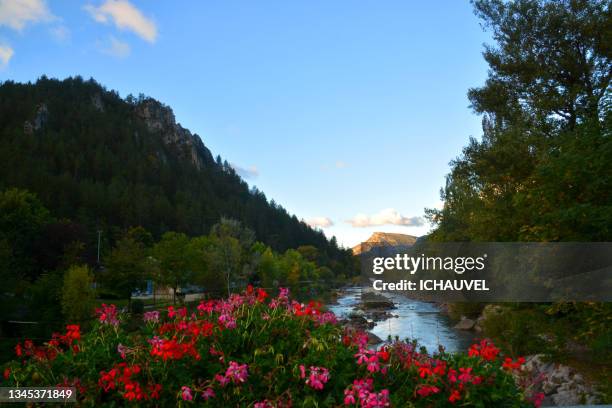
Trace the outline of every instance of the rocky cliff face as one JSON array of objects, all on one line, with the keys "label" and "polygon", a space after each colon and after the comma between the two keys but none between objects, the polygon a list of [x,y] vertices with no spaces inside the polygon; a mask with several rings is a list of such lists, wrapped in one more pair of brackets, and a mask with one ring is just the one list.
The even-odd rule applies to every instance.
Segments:
[{"label": "rocky cliff face", "polygon": [[396,233],[374,232],[366,241],[352,248],[353,255],[358,255],[362,252],[362,248],[367,247],[371,248],[377,246],[411,246],[417,241],[417,237],[409,235]]},{"label": "rocky cliff face", "polygon": [[175,119],[172,109],[151,98],[147,98],[135,106],[135,114],[144,121],[149,131],[161,134],[163,140],[166,145],[175,147],[183,159],[189,160],[200,170],[205,164],[213,161],[213,157],[209,150],[205,147],[199,136],[182,127]]}]

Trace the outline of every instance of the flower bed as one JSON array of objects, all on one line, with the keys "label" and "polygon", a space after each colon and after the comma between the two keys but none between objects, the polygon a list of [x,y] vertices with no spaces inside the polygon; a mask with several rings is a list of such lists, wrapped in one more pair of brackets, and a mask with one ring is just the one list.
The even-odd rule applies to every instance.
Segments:
[{"label": "flower bed", "polygon": [[69,325],[65,334],[54,334],[50,341],[38,346],[27,340],[16,347],[17,360],[5,365],[3,386],[72,386],[76,388],[80,405],[89,406],[136,404],[143,406],[163,406],[182,405],[267,407],[338,406],[380,407],[395,406],[506,406],[517,407],[539,405],[540,395],[528,397],[516,386],[512,374],[520,372],[522,361],[501,357],[498,349],[486,339],[472,346],[466,354],[437,353],[429,355],[412,343],[398,341],[374,350],[367,348],[367,334],[348,330],[338,325],[333,314],[321,311],[320,304],[312,302],[306,305],[290,300],[287,289],[281,289],[278,296],[269,300],[267,292],[249,287],[242,295],[234,294],[227,300],[201,302],[191,313],[188,309],[170,307],[164,312],[153,311],[144,314],[142,328],[135,332],[125,332],[123,317],[113,305],[104,305],[97,311],[98,319],[92,330],[83,335],[76,325]]}]

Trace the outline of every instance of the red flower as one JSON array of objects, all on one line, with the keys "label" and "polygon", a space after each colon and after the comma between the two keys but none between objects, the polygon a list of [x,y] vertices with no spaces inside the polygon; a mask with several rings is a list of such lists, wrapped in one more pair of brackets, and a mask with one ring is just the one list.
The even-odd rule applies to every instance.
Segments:
[{"label": "red flower", "polygon": [[523,364],[524,364],[525,360],[523,357],[519,357],[516,362],[512,362],[514,361],[512,359],[508,357],[509,358],[505,358],[504,362],[502,365],[503,368],[507,370],[515,370],[520,369]]},{"label": "red flower", "polygon": [[460,373],[461,373],[458,377],[458,379],[462,382],[467,383],[471,381],[473,377],[471,373],[472,372],[472,368],[470,367],[468,368],[459,368]]},{"label": "red flower", "polygon": [[266,292],[266,291],[260,288],[258,288],[257,291],[257,302],[261,303],[269,296]]},{"label": "red flower", "polygon": [[453,383],[457,382],[457,371],[453,369],[449,369],[448,374],[449,375],[447,375],[450,382]]},{"label": "red flower", "polygon": [[459,391],[457,390],[453,390],[451,393],[451,394],[448,399],[449,402],[453,404],[457,401],[461,399],[461,395]]},{"label": "red flower", "polygon": [[439,375],[441,376],[445,374],[446,370],[446,363],[441,361],[436,361],[436,364],[433,370],[434,374]]},{"label": "red flower", "polygon": [[389,360],[390,355],[386,348],[382,348],[377,354],[380,359],[385,362]]},{"label": "red flower", "polygon": [[9,367],[5,368],[4,373],[3,372],[4,379],[8,380],[10,376],[11,371]]},{"label": "red flower", "polygon": [[495,359],[499,353],[500,350],[494,346],[492,342],[484,338],[479,344],[474,344],[469,348],[468,354],[470,357],[479,356],[486,361],[490,361]]},{"label": "red flower", "polygon": [[414,364],[418,366],[419,376],[422,378],[433,375],[430,364],[421,364],[417,362]]},{"label": "red flower", "polygon": [[438,393],[440,390],[438,387],[430,385],[422,385],[418,387],[417,392],[421,397],[426,397],[430,395]]}]

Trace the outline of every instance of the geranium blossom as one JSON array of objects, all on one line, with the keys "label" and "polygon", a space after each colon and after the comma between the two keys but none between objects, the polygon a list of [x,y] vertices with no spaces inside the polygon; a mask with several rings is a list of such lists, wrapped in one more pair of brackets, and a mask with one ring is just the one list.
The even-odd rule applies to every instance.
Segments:
[{"label": "geranium blossom", "polygon": [[115,327],[119,325],[118,312],[116,307],[114,304],[110,305],[102,304],[102,306],[96,309],[96,313],[98,316],[99,323],[115,326]]},{"label": "geranium blossom", "polygon": [[188,401],[192,401],[193,399],[193,397],[191,389],[187,386],[182,386],[181,389],[181,396],[183,400]]}]

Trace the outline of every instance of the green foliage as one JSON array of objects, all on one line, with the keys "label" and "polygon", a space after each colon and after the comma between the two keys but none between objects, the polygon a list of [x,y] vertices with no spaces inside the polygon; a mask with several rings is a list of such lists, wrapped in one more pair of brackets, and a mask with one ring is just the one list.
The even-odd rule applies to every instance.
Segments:
[{"label": "green foliage", "polygon": [[472,139],[459,158],[454,160],[441,196],[445,202],[442,210],[427,210],[428,216],[437,226],[431,239],[444,240],[504,241],[606,241],[612,238],[612,181],[610,170],[612,159],[612,142],[609,136],[611,116],[609,107],[610,55],[604,38],[609,29],[609,13],[605,1],[569,1],[520,0],[505,2],[494,0],[474,1],[477,15],[483,19],[485,27],[491,29],[497,47],[487,46],[484,55],[490,67],[488,80],[483,87],[470,90],[469,97],[476,112],[484,114],[482,141]]},{"label": "green foliage", "polygon": [[[43,227],[52,220],[49,212],[42,204],[35,195],[26,191],[13,188],[0,193],[0,255],[4,260],[2,272],[2,278],[8,278],[10,282],[19,279],[31,279],[35,276],[35,265],[32,255],[40,238]],[[7,277],[7,272],[13,275]]]},{"label": "green foliage", "polygon": [[136,241],[128,232],[125,237],[118,241],[116,246],[104,260],[105,265],[105,269],[98,274],[97,279],[104,287],[116,293],[123,298],[129,299],[133,291],[144,287],[148,276],[147,271],[145,247],[140,241]]},{"label": "green foliage", "polygon": [[544,316],[535,309],[530,308],[520,309],[514,309],[506,308],[503,312],[492,317],[484,320],[483,327],[487,335],[495,339],[503,349],[507,351],[510,355],[517,356],[542,353],[551,351],[545,340],[545,333],[544,329],[549,326],[547,321]]},{"label": "green foliage", "polygon": [[163,235],[161,240],[152,247],[152,256],[158,261],[159,273],[155,280],[163,285],[167,285],[174,289],[174,294],[182,286],[190,283],[194,275],[195,264],[198,260],[197,255],[190,243],[189,237],[185,234],[173,232],[168,232]]},{"label": "green foliage", "polygon": [[92,288],[93,277],[87,266],[73,266],[65,273],[62,291],[62,297],[61,301],[63,314],[70,321],[81,323],[87,321],[91,317],[92,307],[95,297],[93,286]]}]

